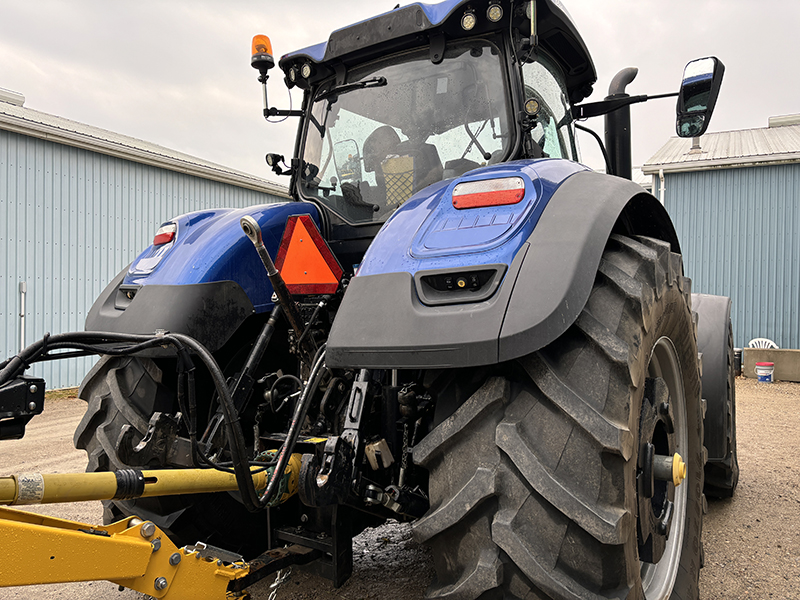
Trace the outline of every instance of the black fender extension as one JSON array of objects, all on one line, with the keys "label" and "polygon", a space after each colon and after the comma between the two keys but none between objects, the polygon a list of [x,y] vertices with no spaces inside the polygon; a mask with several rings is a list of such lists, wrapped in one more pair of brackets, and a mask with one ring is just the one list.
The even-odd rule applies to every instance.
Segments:
[{"label": "black fender extension", "polygon": [[159,329],[191,336],[213,353],[224,345],[248,317],[256,312],[245,291],[235,281],[225,281],[179,285],[145,285],[137,290],[132,300],[120,303],[121,287],[127,268],[116,276],[102,292],[88,313],[85,326],[87,331],[101,331],[118,333],[151,334]]}]

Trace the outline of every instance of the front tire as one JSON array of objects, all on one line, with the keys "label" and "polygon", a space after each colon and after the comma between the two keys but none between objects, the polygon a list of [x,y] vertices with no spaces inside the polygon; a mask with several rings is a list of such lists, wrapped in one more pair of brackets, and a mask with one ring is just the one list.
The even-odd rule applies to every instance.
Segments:
[{"label": "front tire", "polygon": [[727,371],[724,377],[725,381],[723,388],[725,392],[725,400],[722,410],[725,427],[725,453],[721,459],[709,460],[705,468],[705,495],[717,498],[729,498],[733,496],[739,482],[739,472],[736,430],[736,420],[734,354],[732,324],[728,318],[727,337]]},{"label": "front tire", "polygon": [[[614,235],[607,244],[590,298],[577,321],[563,336],[544,349],[501,366],[481,388],[414,448],[414,461],[430,470],[430,512],[413,526],[416,539],[431,545],[438,577],[428,590],[428,598],[468,599],[487,598],[566,599],[634,598],[691,600],[698,597],[703,505],[703,427],[695,325],[689,305],[690,282],[682,276],[682,261],[664,242],[643,238],[636,240]],[[688,476],[679,487],[663,481],[646,490],[645,444],[652,444],[657,455],[680,453],[688,465]],[[669,499],[674,504],[668,537],[658,533],[658,522]],[[671,434],[665,421],[667,413],[675,429]]]}]

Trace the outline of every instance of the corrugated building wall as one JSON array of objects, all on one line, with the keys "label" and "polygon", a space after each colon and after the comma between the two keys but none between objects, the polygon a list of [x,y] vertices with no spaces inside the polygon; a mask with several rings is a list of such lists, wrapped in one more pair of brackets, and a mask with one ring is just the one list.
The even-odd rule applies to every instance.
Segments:
[{"label": "corrugated building wall", "polygon": [[693,291],[728,296],[732,298],[735,345],[743,348],[751,338],[768,337],[784,348],[800,348],[800,206],[800,164],[793,164],[668,174],[665,205],[675,224],[683,252],[686,273],[693,280]]},{"label": "corrugated building wall", "polygon": [[[688,151],[691,140],[672,139],[644,168],[657,183],[659,170],[663,170],[666,189],[664,203],[675,225],[681,245],[686,273],[692,280],[693,292],[731,296],[735,347],[745,347],[752,338],[763,337],[771,339],[782,348],[800,348],[800,166],[797,141],[791,139],[782,147],[778,138],[796,137],[800,126],[708,134],[702,138],[701,153]],[[764,138],[764,142],[742,149],[742,141]]]},{"label": "corrugated building wall", "polygon": [[[27,285],[26,342],[31,343],[48,332],[57,333],[83,329],[86,315],[94,300],[108,282],[151,242],[157,227],[163,222],[179,214],[212,207],[238,207],[285,200],[277,195],[204,178],[0,129],[0,304],[0,360],[16,354],[20,344],[20,281]],[[93,364],[94,358],[78,358],[34,365],[27,373],[44,377],[50,389],[77,385]]]}]

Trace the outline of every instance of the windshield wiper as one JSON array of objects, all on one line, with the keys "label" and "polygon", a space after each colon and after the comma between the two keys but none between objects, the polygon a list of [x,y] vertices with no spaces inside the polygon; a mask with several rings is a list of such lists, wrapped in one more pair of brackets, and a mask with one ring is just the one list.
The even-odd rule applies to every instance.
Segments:
[{"label": "windshield wiper", "polygon": [[[319,95],[315,100],[320,101],[329,98],[334,97],[338,98],[338,96],[355,90],[374,87],[381,87],[387,85],[387,79],[383,76],[362,81],[339,85],[334,87]],[[331,103],[335,102],[335,98]]]}]

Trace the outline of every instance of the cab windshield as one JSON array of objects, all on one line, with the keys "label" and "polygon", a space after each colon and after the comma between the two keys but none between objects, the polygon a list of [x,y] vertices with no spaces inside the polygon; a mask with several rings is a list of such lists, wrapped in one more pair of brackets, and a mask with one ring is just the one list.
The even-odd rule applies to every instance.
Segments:
[{"label": "cab windshield", "polygon": [[508,152],[512,137],[500,50],[489,40],[471,40],[448,45],[441,63],[433,64],[428,48],[376,61],[348,73],[346,83],[336,86],[333,80],[318,87],[307,126],[300,183],[302,194],[325,204],[351,223],[381,222],[416,192],[436,182],[457,176],[482,165],[500,162]]}]

